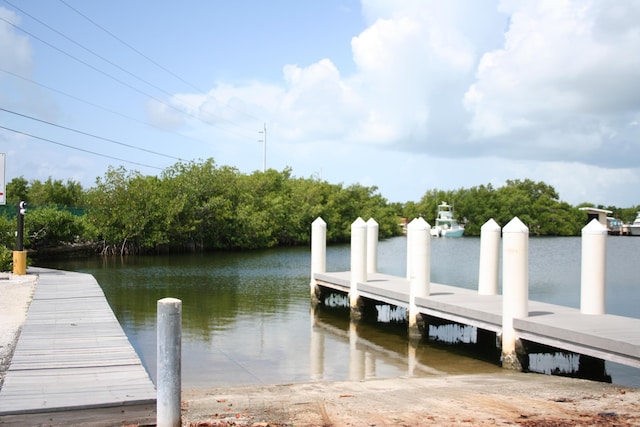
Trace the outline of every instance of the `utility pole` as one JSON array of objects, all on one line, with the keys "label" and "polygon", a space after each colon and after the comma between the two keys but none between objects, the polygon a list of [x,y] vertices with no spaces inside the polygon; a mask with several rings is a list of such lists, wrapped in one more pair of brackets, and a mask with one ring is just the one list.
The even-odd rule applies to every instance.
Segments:
[{"label": "utility pole", "polygon": [[267,132],[266,123],[264,123],[264,127],[263,130],[257,132],[264,135],[263,139],[261,139],[257,142],[263,142],[263,172],[266,172],[266,156],[267,136]]}]

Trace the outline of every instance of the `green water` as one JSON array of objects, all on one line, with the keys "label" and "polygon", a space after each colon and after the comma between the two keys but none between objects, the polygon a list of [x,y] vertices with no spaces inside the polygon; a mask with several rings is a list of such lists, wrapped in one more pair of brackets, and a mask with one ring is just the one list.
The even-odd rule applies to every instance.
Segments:
[{"label": "green water", "polygon": [[[155,321],[157,300],[169,296],[183,300],[183,388],[300,382],[314,380],[335,380],[489,372],[499,375],[502,371],[495,364],[472,358],[433,344],[408,345],[405,326],[382,324],[350,325],[347,313],[340,309],[311,311],[309,301],[310,254],[307,247],[247,252],[223,252],[189,255],[71,260],[38,263],[40,266],[91,273],[96,277],[128,337],[140,355],[151,376],[155,379],[156,348]],[[560,238],[556,239],[530,239],[530,299],[577,307],[579,303],[580,261],[580,238]],[[640,318],[640,276],[633,270],[640,260],[640,238],[623,237],[608,239],[607,312]],[[457,239],[433,239],[432,244],[432,281],[471,288],[476,286],[480,240],[473,238]],[[406,238],[401,237],[379,243],[379,270],[386,274],[405,275]],[[331,246],[327,254],[327,270],[332,271],[349,270],[349,246]],[[640,386],[639,370],[607,363],[607,369],[616,383]]]}]

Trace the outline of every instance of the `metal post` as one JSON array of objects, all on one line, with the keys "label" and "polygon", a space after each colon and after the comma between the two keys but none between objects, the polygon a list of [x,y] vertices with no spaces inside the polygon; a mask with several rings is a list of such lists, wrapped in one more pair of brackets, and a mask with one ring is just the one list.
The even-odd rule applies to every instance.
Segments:
[{"label": "metal post", "polygon": [[26,212],[27,203],[25,201],[21,201],[18,203],[17,226],[16,251],[24,251],[24,216]]},{"label": "metal post", "polygon": [[266,123],[264,123],[263,131],[259,131],[259,133],[263,133],[265,137],[261,140],[259,140],[259,142],[263,142],[263,172],[266,172],[266,156],[267,136],[267,132]]},{"label": "metal post", "polygon": [[157,301],[157,427],[181,427],[181,329],[182,301],[174,298],[165,298]]},{"label": "metal post", "polygon": [[16,248],[13,252],[13,274],[20,275],[26,275],[27,253],[24,249],[24,217],[27,207],[27,203],[21,200],[18,204],[17,221]]}]

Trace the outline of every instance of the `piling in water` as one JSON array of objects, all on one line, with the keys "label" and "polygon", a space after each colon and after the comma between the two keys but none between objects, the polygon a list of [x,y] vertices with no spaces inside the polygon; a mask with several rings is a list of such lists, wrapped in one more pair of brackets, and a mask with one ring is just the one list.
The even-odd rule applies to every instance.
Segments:
[{"label": "piling in water", "polygon": [[513,318],[528,318],[528,247],[529,229],[515,216],[503,229],[503,289],[502,344],[503,368],[522,370],[522,365],[518,359],[517,346],[518,338],[513,326]]},{"label": "piling in water", "polygon": [[415,301],[416,297],[428,297],[430,293],[431,238],[430,231],[430,225],[422,218],[418,218],[410,223],[408,227],[408,235],[411,242],[411,269],[409,281],[410,282],[409,303],[409,335],[414,338],[420,338],[421,334],[419,324],[419,315]]},{"label": "piling in water", "polygon": [[580,305],[581,313],[585,314],[600,315],[605,314],[606,262],[606,241],[608,232],[606,227],[601,224],[597,219],[593,219],[589,224],[582,229],[582,248],[581,271],[581,303]]},{"label": "piling in water", "polygon": [[359,217],[351,224],[351,273],[349,299],[352,318],[361,318],[361,313],[359,307],[359,294],[357,288],[357,282],[366,282],[367,278],[367,225],[363,219]]}]

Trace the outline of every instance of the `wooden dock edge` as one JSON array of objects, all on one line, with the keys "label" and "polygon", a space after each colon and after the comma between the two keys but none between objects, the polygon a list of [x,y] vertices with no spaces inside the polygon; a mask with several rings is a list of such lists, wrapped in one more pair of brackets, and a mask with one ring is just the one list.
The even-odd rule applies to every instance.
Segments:
[{"label": "wooden dock edge", "polygon": [[142,401],[124,403],[120,406],[87,406],[80,408],[57,408],[53,410],[12,413],[8,411],[0,415],[0,425],[10,427],[21,427],[29,425],[63,426],[80,425],[90,427],[103,427],[106,420],[119,419],[118,425],[136,425],[143,426],[156,424],[156,399]]}]

